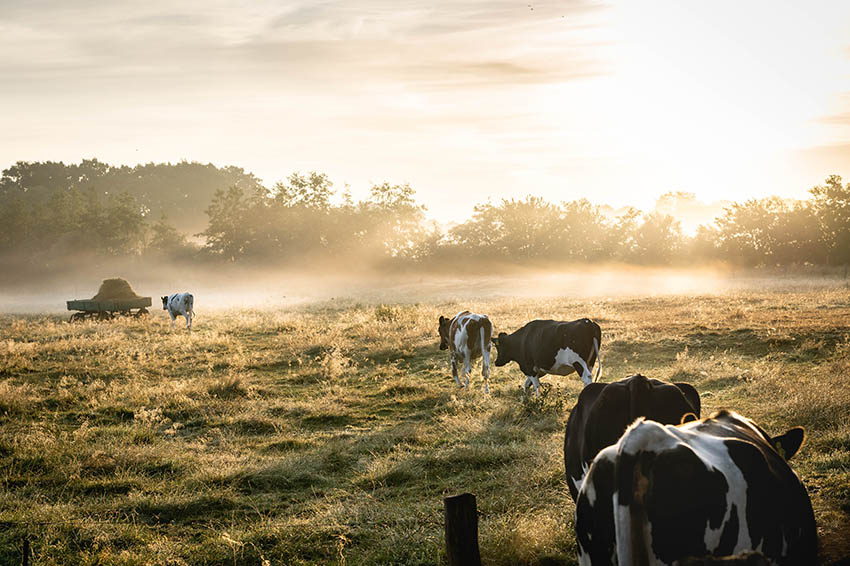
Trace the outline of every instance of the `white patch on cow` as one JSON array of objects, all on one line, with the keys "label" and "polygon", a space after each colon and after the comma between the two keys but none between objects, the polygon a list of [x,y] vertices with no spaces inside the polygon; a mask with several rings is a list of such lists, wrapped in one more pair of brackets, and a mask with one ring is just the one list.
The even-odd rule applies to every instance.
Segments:
[{"label": "white patch on cow", "polygon": [[587,498],[590,505],[593,506],[596,500],[596,494],[595,485],[592,481],[586,485],[583,495]]},{"label": "white patch on cow", "polygon": [[589,467],[589,464],[583,462],[582,467],[582,472],[581,476],[577,478],[573,477],[570,478],[577,492],[581,491],[582,486],[585,479],[587,475]]},{"label": "white patch on cow", "polygon": [[592,382],[592,375],[583,358],[567,346],[557,352],[553,366],[549,369],[543,370],[547,373],[558,375],[568,375],[575,371],[573,364],[578,363],[582,366],[581,380],[586,385]]}]

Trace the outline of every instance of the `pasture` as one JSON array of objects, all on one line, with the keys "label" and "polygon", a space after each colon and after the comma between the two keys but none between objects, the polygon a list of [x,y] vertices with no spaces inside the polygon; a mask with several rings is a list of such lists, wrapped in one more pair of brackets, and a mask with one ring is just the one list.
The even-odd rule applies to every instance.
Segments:
[{"label": "pasture", "polygon": [[807,487],[816,512],[823,564],[850,564],[850,290],[837,284],[830,287],[736,291],[723,294],[619,298],[523,298],[393,304],[340,299],[272,309],[212,311],[197,294],[195,331],[174,330],[161,310],[148,319],[68,324],[66,315],[0,315],[0,563],[20,563],[23,538],[29,539],[35,564],[260,564],[439,564],[444,561],[442,496],[470,491],[478,497],[481,556],[484,564],[576,564],[572,504],[563,473],[563,425],[582,385],[578,376],[545,376],[540,399],[522,395],[522,376],[515,364],[492,369],[491,396],[481,392],[480,364],[471,378],[471,390],[459,390],[451,379],[447,354],[438,350],[437,319],[466,309],[489,314],[498,331],[515,329],[532,318],[574,319],[586,315],[602,325],[602,381],[611,381],[633,374],[692,383],[702,396],[704,414],[726,406],[754,419],[772,434],[798,424],[807,427],[807,442],[791,463]]}]

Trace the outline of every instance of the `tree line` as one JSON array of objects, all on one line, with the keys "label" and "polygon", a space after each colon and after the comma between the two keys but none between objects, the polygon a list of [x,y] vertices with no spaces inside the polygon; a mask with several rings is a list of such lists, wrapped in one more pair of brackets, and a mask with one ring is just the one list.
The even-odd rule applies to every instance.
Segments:
[{"label": "tree line", "polygon": [[348,190],[337,194],[330,179],[320,172],[296,173],[269,188],[243,169],[187,162],[114,167],[93,159],[75,165],[51,162],[20,162],[4,171],[0,180],[0,256],[25,257],[35,262],[78,251],[102,254],[164,257],[181,261],[215,261],[277,264],[329,262],[437,265],[442,262],[496,261],[509,263],[538,262],[600,263],[617,262],[647,265],[683,265],[720,261],[739,266],[844,265],[850,262],[850,185],[835,174],[811,189],[809,199],[794,201],[772,197],[730,204],[712,223],[700,226],[694,235],[684,234],[678,219],[657,210],[647,213],[629,207],[613,215],[584,199],[555,203],[534,196],[478,204],[470,218],[449,228],[426,221],[424,207],[416,202],[414,190],[407,184],[374,183],[367,198],[355,202]]}]

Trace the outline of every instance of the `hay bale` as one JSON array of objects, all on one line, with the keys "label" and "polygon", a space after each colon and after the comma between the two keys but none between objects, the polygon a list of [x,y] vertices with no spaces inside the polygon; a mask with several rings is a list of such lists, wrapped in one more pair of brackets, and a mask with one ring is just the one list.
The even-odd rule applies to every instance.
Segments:
[{"label": "hay bale", "polygon": [[111,278],[103,281],[97,294],[91,299],[97,301],[132,299],[141,298],[132,288],[128,282],[121,278]]}]

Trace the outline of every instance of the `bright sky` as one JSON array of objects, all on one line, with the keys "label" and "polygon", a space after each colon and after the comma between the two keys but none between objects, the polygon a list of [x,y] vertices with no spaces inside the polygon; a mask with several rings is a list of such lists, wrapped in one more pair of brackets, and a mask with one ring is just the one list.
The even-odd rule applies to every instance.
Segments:
[{"label": "bright sky", "polygon": [[366,195],[371,182],[410,182],[432,217],[447,221],[468,218],[475,203],[534,194],[553,201],[587,198],[596,203],[651,208],[657,196],[672,189],[693,192],[703,201],[771,195],[803,198],[810,187],[835,172],[850,180],[850,2],[711,1],[665,0],[634,2],[460,0],[455,2],[396,0],[257,1],[195,0],[182,1],[0,0],[0,168],[21,160],[77,160],[92,157],[115,164],[188,160],[243,166],[271,185],[296,170],[327,172],[339,190],[348,182],[356,198]]}]

